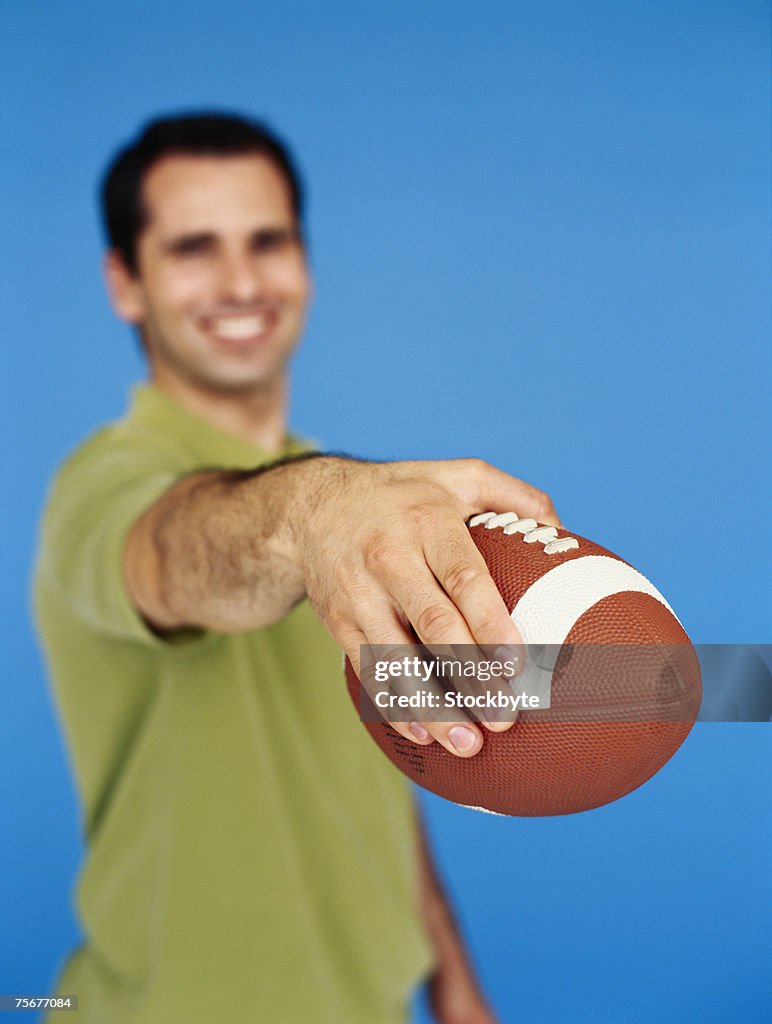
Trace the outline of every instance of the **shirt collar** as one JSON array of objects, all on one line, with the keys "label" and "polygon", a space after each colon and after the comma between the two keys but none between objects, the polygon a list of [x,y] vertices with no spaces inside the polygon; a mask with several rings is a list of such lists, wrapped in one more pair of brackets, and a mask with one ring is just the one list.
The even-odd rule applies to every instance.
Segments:
[{"label": "shirt collar", "polygon": [[243,439],[230,434],[184,408],[152,383],[145,383],[133,387],[129,417],[135,425],[162,432],[165,436],[183,446],[202,466],[209,465],[221,468],[246,469],[265,462],[285,458],[315,450],[316,445],[288,433],[280,452],[271,453]]}]

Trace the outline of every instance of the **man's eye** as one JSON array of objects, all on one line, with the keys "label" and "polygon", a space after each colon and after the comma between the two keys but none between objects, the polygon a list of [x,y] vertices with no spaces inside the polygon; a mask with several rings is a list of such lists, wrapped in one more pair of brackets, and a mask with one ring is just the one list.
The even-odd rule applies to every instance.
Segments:
[{"label": "man's eye", "polygon": [[209,251],[211,246],[207,239],[199,238],[186,238],[174,242],[170,247],[170,252],[174,255],[185,257],[203,254]]},{"label": "man's eye", "polygon": [[293,241],[294,237],[291,232],[284,230],[278,230],[274,231],[267,231],[258,233],[255,237],[253,243],[254,250],[259,253],[267,253],[279,250],[288,246]]}]

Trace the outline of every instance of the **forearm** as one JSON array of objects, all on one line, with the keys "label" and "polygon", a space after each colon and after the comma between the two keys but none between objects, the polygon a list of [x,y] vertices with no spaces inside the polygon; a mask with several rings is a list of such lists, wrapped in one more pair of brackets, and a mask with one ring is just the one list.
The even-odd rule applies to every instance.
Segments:
[{"label": "forearm", "polygon": [[184,478],[166,492],[135,524],[126,544],[124,566],[127,585],[136,606],[155,628],[167,632],[185,626],[198,626],[229,632],[258,628],[278,620],[303,598],[305,590],[298,545],[298,525],[333,484],[336,458],[299,459],[253,472],[211,471]]},{"label": "forearm", "polygon": [[434,951],[438,970],[447,969],[449,965],[454,969],[461,966],[471,972],[458,926],[454,918],[445,892],[436,870],[423,825],[419,819],[419,889],[421,913],[427,935]]},{"label": "forearm", "polygon": [[429,997],[436,1020],[442,1024],[496,1024],[496,1019],[479,985],[459,928],[454,918],[449,902],[435,868],[423,825],[419,820],[419,854],[420,906],[425,929],[435,955],[435,969],[429,981]]}]

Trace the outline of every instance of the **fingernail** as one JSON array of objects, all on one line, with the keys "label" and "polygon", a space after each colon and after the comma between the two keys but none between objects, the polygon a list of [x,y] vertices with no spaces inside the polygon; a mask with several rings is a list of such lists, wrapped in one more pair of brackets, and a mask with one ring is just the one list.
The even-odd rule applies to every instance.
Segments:
[{"label": "fingernail", "polygon": [[448,733],[448,738],[455,749],[460,753],[468,752],[476,743],[476,734],[470,729],[464,726],[453,726]]},{"label": "fingernail", "polygon": [[413,736],[420,741],[425,741],[429,736],[428,731],[422,727],[418,722],[411,722],[408,727]]},{"label": "fingernail", "polygon": [[520,666],[520,660],[517,648],[513,646],[498,646],[495,651],[495,659],[503,663],[514,663],[514,672],[505,671],[502,675],[505,680],[509,680],[517,674],[517,670]]},{"label": "fingernail", "polygon": [[491,707],[484,710],[484,718],[487,724],[495,724],[500,720],[502,712],[502,708]]},{"label": "fingernail", "polygon": [[488,708],[485,711],[486,721],[485,723],[488,728],[494,731],[503,731],[508,727],[511,720],[511,709],[503,706]]}]

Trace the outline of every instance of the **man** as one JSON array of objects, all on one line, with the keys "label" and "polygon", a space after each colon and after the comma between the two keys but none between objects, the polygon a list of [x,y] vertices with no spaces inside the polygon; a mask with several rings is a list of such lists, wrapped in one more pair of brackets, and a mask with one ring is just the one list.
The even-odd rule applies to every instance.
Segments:
[{"label": "man", "polygon": [[[405,781],[377,750],[352,711],[341,676],[339,647],[358,665],[360,643],[410,643],[413,629],[424,643],[519,643],[519,637],[464,524],[469,515],[491,508],[556,521],[547,496],[481,462],[369,464],[338,457],[313,456],[287,430],[287,364],[300,338],[311,289],[303,242],[301,188],[285,147],[261,126],[238,118],[208,115],[159,120],[114,160],[103,186],[109,246],[104,268],[115,311],[139,331],[149,365],[149,383],[137,389],[126,418],[96,434],[66,462],[55,483],[45,518],[36,587],[38,615],[84,806],[88,850],[77,895],[86,938],[66,965],[59,989],[80,995],[80,1019],[101,1024],[264,1021],[273,1024],[389,1024],[404,1020],[412,988],[428,977],[434,1013],[443,1024],[493,1021],[429,863]],[[414,743],[440,742],[458,756],[474,756],[484,741],[480,725],[460,722],[393,724]]]}]

